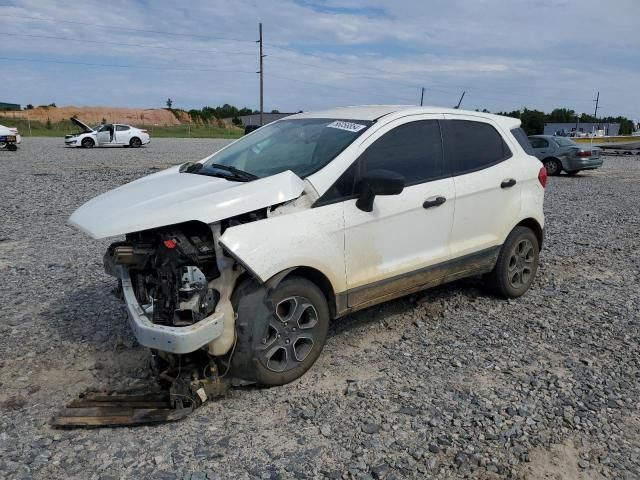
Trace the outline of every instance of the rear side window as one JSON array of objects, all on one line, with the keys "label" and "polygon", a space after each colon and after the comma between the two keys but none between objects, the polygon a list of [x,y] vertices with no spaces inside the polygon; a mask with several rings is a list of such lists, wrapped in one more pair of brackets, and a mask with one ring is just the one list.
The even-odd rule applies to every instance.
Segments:
[{"label": "rear side window", "polygon": [[125,125],[117,125],[116,127],[116,131],[126,131],[130,129],[130,127]]},{"label": "rear side window", "polygon": [[437,120],[422,120],[401,125],[386,133],[369,147],[360,158],[360,176],[364,175],[369,171],[381,169],[393,171],[402,175],[407,185],[415,184],[443,177],[443,154],[439,124]]},{"label": "rear side window", "polygon": [[535,156],[535,152],[534,152],[531,144],[526,134],[522,128],[515,128],[510,130],[512,134],[519,144],[527,154]]},{"label": "rear side window", "polygon": [[535,137],[530,137],[529,139],[531,147],[534,148],[545,148],[549,147],[549,143],[546,139]]},{"label": "rear side window", "polygon": [[509,158],[512,154],[502,137],[494,127],[489,124],[480,122],[463,120],[444,120],[442,124],[442,134],[444,145],[445,162],[453,169],[455,175],[467,173],[489,167]]}]

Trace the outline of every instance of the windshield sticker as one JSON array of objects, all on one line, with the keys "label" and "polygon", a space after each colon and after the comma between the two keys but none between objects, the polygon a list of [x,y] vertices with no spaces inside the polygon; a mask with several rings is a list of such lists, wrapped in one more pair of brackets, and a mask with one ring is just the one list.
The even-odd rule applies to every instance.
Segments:
[{"label": "windshield sticker", "polygon": [[335,121],[327,125],[327,127],[339,129],[348,131],[353,132],[358,132],[366,127],[366,125],[343,121]]}]

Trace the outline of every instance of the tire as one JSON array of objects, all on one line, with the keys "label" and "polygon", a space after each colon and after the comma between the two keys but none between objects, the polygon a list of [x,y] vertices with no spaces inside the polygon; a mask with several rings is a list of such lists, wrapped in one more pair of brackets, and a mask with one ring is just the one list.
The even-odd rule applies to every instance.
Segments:
[{"label": "tire", "polygon": [[567,175],[572,176],[578,175],[577,174],[581,171],[579,170],[575,170],[571,171],[566,171]]},{"label": "tire", "polygon": [[539,242],[533,231],[526,227],[518,226],[511,231],[502,247],[496,264],[493,270],[487,277],[487,284],[497,295],[503,298],[517,298],[524,294],[530,287],[535,277],[539,262]]},{"label": "tire", "polygon": [[286,384],[302,376],[315,362],[323,349],[327,336],[330,316],[326,299],[322,291],[312,282],[304,278],[294,276],[285,279],[274,289],[267,293],[264,287],[251,280],[247,280],[237,287],[232,299],[238,317],[236,323],[237,340],[235,350],[231,360],[231,372],[234,377],[267,386],[274,386]]},{"label": "tire", "polygon": [[562,170],[562,164],[556,159],[550,158],[544,160],[543,163],[547,172],[547,176],[556,176],[560,174]]},{"label": "tire", "polygon": [[7,144],[6,148],[7,148],[8,151],[17,151],[18,148],[16,144]]},{"label": "tire", "polygon": [[137,137],[134,137],[130,139],[129,146],[133,148],[139,148],[143,145],[142,144],[141,140]]},{"label": "tire", "polygon": [[95,146],[95,142],[93,139],[89,138],[84,138],[81,142],[81,146],[84,148],[92,148]]}]

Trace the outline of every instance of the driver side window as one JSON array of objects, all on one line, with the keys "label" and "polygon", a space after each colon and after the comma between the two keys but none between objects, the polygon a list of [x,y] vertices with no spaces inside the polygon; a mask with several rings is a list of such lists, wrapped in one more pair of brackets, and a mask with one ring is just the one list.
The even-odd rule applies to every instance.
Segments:
[{"label": "driver side window", "polygon": [[360,177],[371,171],[383,169],[395,172],[403,176],[407,186],[422,183],[440,178],[444,175],[443,162],[443,153],[439,123],[435,120],[420,120],[401,125],[386,133],[372,144],[359,158],[360,166]]},{"label": "driver side window", "polygon": [[366,151],[347,169],[327,192],[316,202],[316,206],[322,206],[356,197],[357,180],[368,172],[375,170],[388,170],[402,175],[405,180],[405,185],[409,186],[442,178],[449,174],[444,167],[443,152],[439,121],[435,120],[420,120],[398,126],[385,134],[368,147]]}]

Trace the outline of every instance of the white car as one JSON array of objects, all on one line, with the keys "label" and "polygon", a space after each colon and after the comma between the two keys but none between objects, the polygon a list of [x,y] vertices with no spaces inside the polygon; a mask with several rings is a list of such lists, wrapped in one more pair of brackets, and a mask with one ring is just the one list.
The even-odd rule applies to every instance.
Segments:
[{"label": "white car", "polygon": [[18,129],[14,127],[7,127],[0,124],[0,149],[5,149],[13,151],[17,150],[17,145],[21,143],[21,136],[18,131]]},{"label": "white car", "polygon": [[150,142],[150,136],[146,130],[123,124],[102,124],[94,127],[90,127],[76,118],[69,119],[83,130],[78,133],[70,134],[65,136],[65,145],[72,147],[80,147],[87,148],[100,147],[123,146],[127,147],[138,148]]},{"label": "white car", "polygon": [[455,109],[401,106],[363,106],[297,114],[258,129],[199,162],[180,165],[140,179],[94,198],[75,211],[68,222],[95,238],[122,237],[110,246],[104,258],[106,271],[119,279],[131,326],[139,343],[152,349],[159,368],[172,378],[185,375],[184,394],[197,404],[207,399],[194,389],[215,378],[280,386],[299,377],[313,365],[325,343],[330,319],[462,277],[481,275],[500,297],[513,298],[523,295],[534,281],[543,237],[543,203],[546,172],[536,157],[527,154],[528,141],[517,119]]}]

